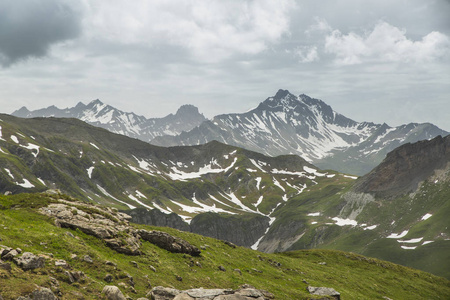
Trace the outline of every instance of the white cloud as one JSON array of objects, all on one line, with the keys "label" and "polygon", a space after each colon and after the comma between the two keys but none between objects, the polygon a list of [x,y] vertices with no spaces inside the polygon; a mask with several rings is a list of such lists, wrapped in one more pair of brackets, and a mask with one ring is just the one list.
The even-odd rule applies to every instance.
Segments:
[{"label": "white cloud", "polygon": [[148,1],[137,0],[131,1],[121,0],[112,5],[108,2],[93,1],[88,5],[91,16],[86,19],[86,25],[91,31],[91,37],[95,39],[102,38],[112,41],[127,44],[143,44],[149,47],[163,45],[180,46],[189,52],[194,59],[203,62],[216,62],[236,54],[247,54],[252,55],[264,51],[270,45],[278,42],[283,35],[289,34],[290,12],[296,6],[293,0],[273,1],[217,1],[179,1],[175,2],[162,0]]},{"label": "white cloud", "polygon": [[325,39],[325,51],[336,56],[335,63],[346,65],[359,64],[366,61],[393,62],[427,62],[439,59],[449,54],[450,48],[450,40],[448,36],[436,31],[431,32],[418,41],[409,40],[406,36],[406,31],[400,29],[385,22],[379,22],[372,31],[361,34],[350,32],[347,34],[343,34],[337,29],[328,34]]},{"label": "white cloud", "polygon": [[319,60],[319,55],[316,46],[303,46],[298,49],[296,53],[302,63],[307,63],[317,61]]},{"label": "white cloud", "polygon": [[309,26],[308,27],[305,31],[306,36],[310,36],[314,34],[315,33],[319,32],[320,33],[333,31],[331,27],[325,19],[317,17],[314,18],[315,22],[315,23]]}]

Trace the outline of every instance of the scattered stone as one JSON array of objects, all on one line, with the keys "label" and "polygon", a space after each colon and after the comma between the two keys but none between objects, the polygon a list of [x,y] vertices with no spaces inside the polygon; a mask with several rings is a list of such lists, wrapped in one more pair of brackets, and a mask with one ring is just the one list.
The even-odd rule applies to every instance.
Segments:
[{"label": "scattered stone", "polygon": [[20,248],[16,248],[17,253],[20,254],[22,253],[22,249]]},{"label": "scattered stone", "polygon": [[150,270],[151,270],[156,273],[157,272],[155,268],[151,265],[149,266]]},{"label": "scattered stone", "polygon": [[[138,298],[137,300],[150,300],[148,298],[140,297],[142,298]],[[1,300],[1,299],[0,298],[0,300]]]},{"label": "scattered stone", "polygon": [[71,254],[70,258],[72,259],[76,259],[78,256],[75,254]]},{"label": "scattered stone", "polygon": [[13,249],[13,250],[6,252],[6,255],[4,250],[3,252],[2,259],[7,261],[8,260],[13,260],[19,253],[18,254],[17,250]]},{"label": "scattered stone", "polygon": [[75,237],[71,232],[67,231],[66,234],[68,236],[72,238],[76,238]]},{"label": "scattered stone", "polygon": [[392,299],[386,296],[381,297],[386,300],[392,300]]},{"label": "scattered stone", "polygon": [[227,241],[223,241],[224,243],[225,244],[231,247],[232,248],[236,248],[236,245],[231,242]]},{"label": "scattered stone", "polygon": [[340,300],[340,293],[333,289],[334,288],[322,287],[316,287],[308,286],[307,288],[308,292],[314,295],[325,296],[330,296],[337,300]]},{"label": "scattered stone", "polygon": [[322,265],[326,265],[326,262],[320,262],[317,264]]},{"label": "scattered stone", "polygon": [[257,255],[257,258],[261,261],[263,261],[264,260],[261,255]]},{"label": "scattered stone", "polygon": [[226,270],[221,264],[218,268],[219,270],[225,272]]},{"label": "scattered stone", "polygon": [[181,276],[177,275],[176,274],[176,279],[181,282],[183,280]]},{"label": "scattered stone", "polygon": [[112,282],[113,280],[113,276],[111,274],[107,274],[104,278],[103,280],[108,283]]},{"label": "scattered stone", "polygon": [[263,272],[254,268],[252,268],[252,271],[259,273],[263,273]]},{"label": "scattered stone", "polygon": [[195,264],[197,266],[201,268],[202,268],[202,264],[198,261],[196,261]]},{"label": "scattered stone", "polygon": [[93,263],[93,259],[88,255],[86,255],[83,257],[83,261],[87,262],[88,263]]},{"label": "scattered stone", "polygon": [[85,274],[81,271],[65,271],[65,275],[67,276],[69,283],[79,282],[81,279],[85,277]]},{"label": "scattered stone", "polygon": [[129,280],[130,285],[133,287],[134,287],[135,283],[133,277],[131,275],[127,274],[127,276]]},{"label": "scattered stone", "polygon": [[45,242],[40,242],[41,247],[42,246],[46,246],[48,244]]},{"label": "scattered stone", "polygon": [[104,294],[108,300],[126,300],[125,296],[123,294],[117,286],[105,286],[102,291],[102,294]]},{"label": "scattered stone", "polygon": [[116,265],[115,263],[110,261],[106,261],[105,264],[111,266],[117,267],[117,263]]},{"label": "scattered stone", "polygon": [[130,262],[134,267],[138,268],[138,263],[135,261],[130,261]]},{"label": "scattered stone", "polygon": [[236,272],[240,275],[242,275],[242,273],[240,269],[234,269],[234,272]]},{"label": "scattered stone", "polygon": [[169,251],[173,253],[183,253],[188,254],[194,256],[199,256],[201,252],[199,249],[181,238],[175,237],[167,233],[159,231],[149,231],[142,229],[137,231],[141,238],[154,244],[161,248]]},{"label": "scattered stone", "polygon": [[304,279],[301,281],[306,284],[310,284]]},{"label": "scattered stone", "polygon": [[68,263],[64,260],[60,259],[55,261],[55,266],[57,267],[61,267],[65,269],[68,269],[69,267]]},{"label": "scattered stone", "polygon": [[16,256],[13,260],[18,266],[24,270],[28,270],[33,269],[40,268],[44,267],[45,263],[45,259],[42,257],[37,256],[29,252],[25,252],[22,256],[18,258]]}]

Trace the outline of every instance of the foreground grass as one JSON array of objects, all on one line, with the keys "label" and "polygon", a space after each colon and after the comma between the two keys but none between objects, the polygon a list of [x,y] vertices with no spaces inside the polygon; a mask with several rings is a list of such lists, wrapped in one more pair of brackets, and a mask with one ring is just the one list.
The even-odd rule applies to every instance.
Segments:
[{"label": "foreground grass", "polygon": [[[218,240],[172,229],[136,225],[136,228],[155,229],[164,231],[184,239],[202,249],[201,257],[170,253],[147,242],[143,242],[141,256],[130,256],[119,254],[107,247],[102,241],[81,232],[56,227],[51,219],[36,212],[36,208],[47,204],[53,199],[34,195],[22,195],[16,196],[0,197],[0,244],[46,256],[46,267],[32,271],[24,271],[13,264],[11,273],[0,268],[0,295],[5,299],[12,299],[29,294],[37,285],[56,289],[53,278],[58,281],[61,299],[100,299],[103,286],[111,284],[119,286],[122,291],[133,299],[144,297],[151,288],[159,285],[180,289],[199,288],[237,288],[244,283],[269,291],[275,295],[276,299],[304,299],[313,298],[306,290],[307,285],[332,287],[341,293],[341,299],[383,299],[383,295],[392,299],[450,299],[450,282],[443,278],[387,262],[340,251],[318,250],[298,251],[276,254],[267,254],[240,247],[233,248]],[[85,273],[86,277],[79,282],[70,284],[63,268],[54,266],[55,259],[65,259],[70,265],[71,271],[78,270]],[[110,274],[114,277],[111,283],[104,282],[105,274]],[[93,264],[83,261],[85,254],[93,258]],[[114,262],[116,266],[107,265],[106,261]],[[225,271],[219,270],[219,266],[225,267]]]}]

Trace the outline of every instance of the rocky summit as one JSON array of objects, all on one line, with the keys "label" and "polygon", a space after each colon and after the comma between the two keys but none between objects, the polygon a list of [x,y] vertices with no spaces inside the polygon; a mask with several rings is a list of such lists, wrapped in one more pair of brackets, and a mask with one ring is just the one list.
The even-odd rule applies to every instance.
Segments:
[{"label": "rocky summit", "polygon": [[338,113],[323,101],[303,94],[298,96],[292,94],[286,90],[279,90],[276,94],[262,102],[254,109],[244,113],[218,115],[188,132],[184,132],[176,136],[160,136],[151,141],[152,144],[163,146],[186,145],[195,145],[216,140],[231,145],[237,146],[272,156],[287,154],[296,154],[323,169],[332,169],[351,174],[364,175],[381,162],[387,153],[400,145],[410,142],[433,138],[439,135],[445,136],[449,133],[431,124],[407,124],[395,127],[391,127],[386,124],[375,124],[371,122],[357,122]]}]

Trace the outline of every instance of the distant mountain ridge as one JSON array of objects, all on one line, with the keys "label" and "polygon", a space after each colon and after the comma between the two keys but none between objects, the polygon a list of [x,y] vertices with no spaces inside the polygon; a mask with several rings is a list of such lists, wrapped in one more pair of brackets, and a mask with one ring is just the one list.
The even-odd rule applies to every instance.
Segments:
[{"label": "distant mountain ridge", "polygon": [[376,124],[368,122],[356,122],[336,112],[328,105],[321,100],[312,98],[306,95],[295,96],[286,90],[279,90],[275,96],[268,98],[256,108],[246,113],[219,115],[188,132],[184,132],[176,136],[159,136],[150,143],[162,146],[185,145],[192,145],[204,143],[214,140],[273,156],[284,154],[297,154],[323,169],[332,169],[352,174],[363,175],[380,163],[388,152],[405,143],[434,138],[439,135],[445,136],[449,133],[429,123],[421,124],[409,124],[395,127],[391,127],[386,124]]},{"label": "distant mountain ridge", "polygon": [[92,101],[86,105],[80,101],[75,107],[63,109],[60,109],[53,105],[49,107],[37,110],[31,111],[24,107],[12,113],[13,116],[25,118],[42,117],[73,118],[79,119],[92,125],[106,129],[112,132],[139,139],[147,142],[161,135],[177,135],[184,131],[188,131],[202,123],[206,119],[198,110],[198,108],[192,105],[182,105],[175,114],[170,114],[162,118],[152,118],[148,119],[133,113],[124,112],[104,103],[97,99]]},{"label": "distant mountain ridge", "polygon": [[149,119],[130,113],[124,113],[96,100],[86,105],[80,103],[74,108],[62,110],[53,106],[31,112],[24,108],[12,113],[16,117],[73,117],[87,122],[92,125],[102,127],[116,133],[122,134],[164,147],[184,145],[188,146],[203,144],[216,140],[221,142],[272,156],[287,154],[296,154],[323,169],[331,169],[350,174],[363,175],[367,173],[382,161],[388,152],[403,144],[432,139],[439,135],[445,136],[449,133],[429,123],[420,124],[412,123],[395,127],[391,127],[386,124],[377,124],[370,122],[357,122],[336,112],[322,100],[312,98],[304,94],[296,96],[285,90],[280,89],[275,96],[267,98],[254,109],[244,113],[222,114],[208,120],[198,112],[196,107],[189,105],[182,106],[175,115],[170,114],[166,117],[158,119]]}]

